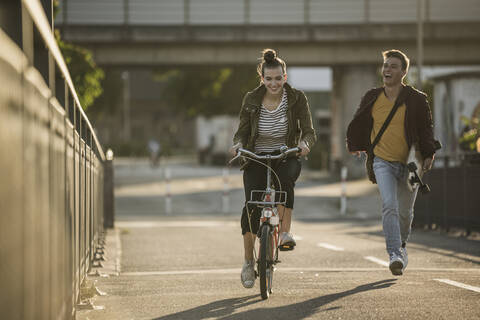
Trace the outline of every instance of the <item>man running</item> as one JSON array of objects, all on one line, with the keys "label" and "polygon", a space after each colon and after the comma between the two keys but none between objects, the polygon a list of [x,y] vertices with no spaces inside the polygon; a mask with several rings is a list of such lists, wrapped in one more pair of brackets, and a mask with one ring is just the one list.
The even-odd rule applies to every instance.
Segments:
[{"label": "man running", "polygon": [[[382,201],[382,218],[386,247],[390,260],[389,267],[393,275],[402,275],[408,263],[406,244],[411,232],[414,204],[418,188],[411,192],[407,186],[408,170],[406,164],[411,146],[417,146],[423,160],[423,168],[425,172],[431,169],[436,148],[433,136],[433,126],[431,114],[426,95],[412,87],[404,84],[403,80],[408,71],[409,59],[404,53],[398,50],[383,51],[383,65],[382,69],[383,87],[371,89],[364,95],[347,131],[347,147],[350,153],[359,156],[361,152],[368,152],[373,159],[373,170],[368,170],[370,180],[378,185]],[[373,142],[396,103],[398,107],[380,139],[371,151]]]}]

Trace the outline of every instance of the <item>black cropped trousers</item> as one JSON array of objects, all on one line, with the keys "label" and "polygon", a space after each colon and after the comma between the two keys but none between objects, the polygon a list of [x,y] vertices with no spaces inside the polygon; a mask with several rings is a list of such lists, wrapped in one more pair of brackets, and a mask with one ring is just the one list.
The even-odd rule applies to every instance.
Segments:
[{"label": "black cropped trousers", "polygon": [[[294,191],[295,183],[299,176],[301,171],[301,162],[299,158],[295,157],[290,157],[280,160],[272,160],[270,165],[278,176],[281,186],[281,191],[286,191],[287,195],[286,203],[286,207],[293,209],[294,201]],[[266,190],[267,167],[258,163],[250,160],[244,169],[243,178],[246,203],[251,200],[258,201],[262,201],[262,193],[253,194],[254,199],[250,199],[252,190]],[[261,209],[254,205],[249,205],[251,229],[250,228],[246,206],[243,207],[241,221],[242,234],[249,232],[256,234],[258,231],[261,213]],[[272,172],[271,179],[275,186],[275,191],[280,191],[280,186],[275,175]],[[276,194],[276,201],[279,201],[279,194]],[[266,164],[266,160],[261,162]]]}]

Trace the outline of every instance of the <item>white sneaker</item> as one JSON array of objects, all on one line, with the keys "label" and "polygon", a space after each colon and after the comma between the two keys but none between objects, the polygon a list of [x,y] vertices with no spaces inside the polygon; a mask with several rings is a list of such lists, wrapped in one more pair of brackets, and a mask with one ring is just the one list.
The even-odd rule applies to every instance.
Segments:
[{"label": "white sneaker", "polygon": [[392,253],[390,257],[390,261],[389,268],[393,275],[402,275],[403,273],[404,266],[404,262],[401,256],[395,253]]},{"label": "white sneaker", "polygon": [[254,286],[255,280],[254,262],[253,260],[249,261],[246,260],[242,268],[241,275],[241,279],[242,285],[246,288],[251,288]]},{"label": "white sneaker", "polygon": [[291,233],[283,232],[280,235],[280,245],[285,245],[296,246],[296,242]]}]

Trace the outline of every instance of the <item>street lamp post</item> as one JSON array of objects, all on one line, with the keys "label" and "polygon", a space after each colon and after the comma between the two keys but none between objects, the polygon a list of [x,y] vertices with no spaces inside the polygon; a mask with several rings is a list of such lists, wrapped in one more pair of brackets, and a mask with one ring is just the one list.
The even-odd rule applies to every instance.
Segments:
[{"label": "street lamp post", "polygon": [[130,95],[129,76],[129,72],[127,71],[123,71],[121,76],[123,81],[123,135],[124,141],[127,142],[129,141],[131,137],[130,114]]},{"label": "street lamp post", "polygon": [[425,6],[425,0],[417,0],[417,85],[416,85],[419,90],[422,90],[422,78],[423,58],[423,25]]}]

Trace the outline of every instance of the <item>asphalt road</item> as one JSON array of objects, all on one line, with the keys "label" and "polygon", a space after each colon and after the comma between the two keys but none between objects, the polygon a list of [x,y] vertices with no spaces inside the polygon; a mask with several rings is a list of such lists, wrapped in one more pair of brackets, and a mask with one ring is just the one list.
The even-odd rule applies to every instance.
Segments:
[{"label": "asphalt road", "polygon": [[[292,230],[297,238],[297,248],[291,252],[281,252],[274,278],[274,292],[267,301],[260,298],[258,282],[253,289],[244,289],[240,282],[240,270],[243,262],[242,241],[239,226],[238,210],[243,200],[242,190],[235,187],[241,180],[241,176],[232,172],[229,179],[232,210],[222,211],[222,196],[223,179],[218,187],[213,186],[215,179],[221,178],[222,168],[202,168],[185,165],[172,166],[172,198],[172,214],[164,212],[164,189],[162,173],[152,174],[146,166],[138,163],[134,166],[117,167],[116,207],[117,211],[116,229],[108,232],[105,268],[97,270],[102,276],[89,276],[106,295],[94,297],[93,302],[97,310],[82,310],[77,313],[77,319],[480,319],[480,240],[449,235],[435,231],[415,230],[408,245],[409,265],[403,276],[392,276],[385,264],[387,259],[378,210],[378,196],[370,186],[361,182],[350,183],[348,190],[351,196],[347,215],[341,216],[337,209],[339,186],[322,178],[308,179],[309,173],[297,187],[299,191]],[[201,191],[202,182],[206,191]]]}]

